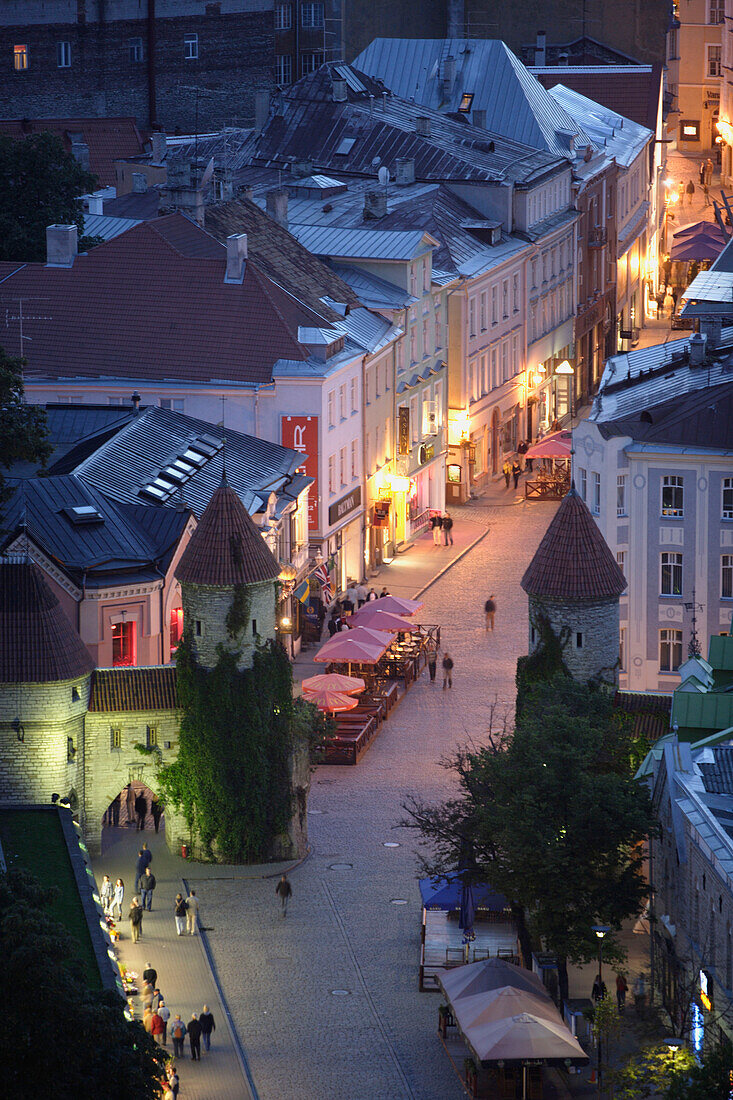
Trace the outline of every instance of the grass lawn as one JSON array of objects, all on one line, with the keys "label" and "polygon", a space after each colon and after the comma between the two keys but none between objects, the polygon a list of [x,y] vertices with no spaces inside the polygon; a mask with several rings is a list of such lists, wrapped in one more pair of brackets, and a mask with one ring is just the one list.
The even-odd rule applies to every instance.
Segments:
[{"label": "grass lawn", "polygon": [[0,839],[8,869],[22,869],[30,873],[45,887],[56,887],[59,895],[47,905],[46,910],[50,917],[64,926],[72,937],[83,965],[87,982],[91,989],[102,989],[99,971],[63,833],[55,810],[11,809],[0,811]]}]

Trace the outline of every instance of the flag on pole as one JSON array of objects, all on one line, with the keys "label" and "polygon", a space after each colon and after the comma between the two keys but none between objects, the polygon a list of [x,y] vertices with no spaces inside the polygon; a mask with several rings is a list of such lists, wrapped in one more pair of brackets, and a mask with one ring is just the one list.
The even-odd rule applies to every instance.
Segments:
[{"label": "flag on pole", "polygon": [[310,594],[310,583],[308,577],[295,589],[294,593],[295,597],[302,603],[306,603]]},{"label": "flag on pole", "polygon": [[321,586],[323,603],[327,604],[331,602],[333,595],[330,576],[325,564],[322,564],[314,570],[314,575]]}]

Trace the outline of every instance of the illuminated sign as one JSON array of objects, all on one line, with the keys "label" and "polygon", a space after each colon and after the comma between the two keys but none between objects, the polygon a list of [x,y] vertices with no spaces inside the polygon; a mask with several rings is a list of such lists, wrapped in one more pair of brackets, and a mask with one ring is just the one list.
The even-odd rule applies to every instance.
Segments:
[{"label": "illuminated sign", "polygon": [[713,993],[712,982],[708,973],[700,969],[699,974],[699,988],[700,1002],[707,1011],[712,1011],[713,1005]]},{"label": "illuminated sign", "polygon": [[680,131],[682,140],[691,141],[700,141],[700,125],[699,121],[693,120],[680,120]]},{"label": "illuminated sign", "polygon": [[410,414],[408,406],[400,406],[398,409],[398,455],[409,455],[411,450],[410,431]]},{"label": "illuminated sign", "polygon": [[318,437],[319,433],[318,416],[281,416],[281,441],[283,446],[291,448],[307,456],[298,471],[313,479],[308,495],[308,522],[309,534],[320,531],[319,512],[318,455]]}]

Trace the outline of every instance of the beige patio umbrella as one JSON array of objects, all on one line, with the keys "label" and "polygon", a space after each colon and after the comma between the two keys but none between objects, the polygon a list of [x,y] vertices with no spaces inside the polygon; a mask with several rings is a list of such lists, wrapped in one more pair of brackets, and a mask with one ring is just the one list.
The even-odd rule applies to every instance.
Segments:
[{"label": "beige patio umbrella", "polygon": [[562,1063],[568,1059],[572,1062],[586,1062],[588,1058],[581,1046],[558,1016],[552,1020],[527,1012],[497,1020],[479,1020],[466,1024],[462,1020],[462,1001],[453,1007],[453,1014],[466,1042],[479,1062],[496,1062],[500,1061]]},{"label": "beige patio umbrella", "polygon": [[506,960],[495,957],[451,969],[438,976],[438,982],[448,1001],[455,1003],[458,998],[505,987],[512,987],[542,996],[549,997],[544,985],[539,977],[530,971]]}]

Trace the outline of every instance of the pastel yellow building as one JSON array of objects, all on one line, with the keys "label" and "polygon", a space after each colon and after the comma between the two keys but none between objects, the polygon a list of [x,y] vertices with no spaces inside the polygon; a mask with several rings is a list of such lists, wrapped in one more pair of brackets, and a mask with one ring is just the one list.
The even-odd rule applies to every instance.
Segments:
[{"label": "pastel yellow building", "polygon": [[722,34],[725,16],[726,0],[677,0],[673,5],[673,16],[667,35],[667,88],[672,102],[667,121],[669,139],[677,143],[678,150],[685,153],[709,153],[718,146],[721,90],[723,68],[722,49]]}]

